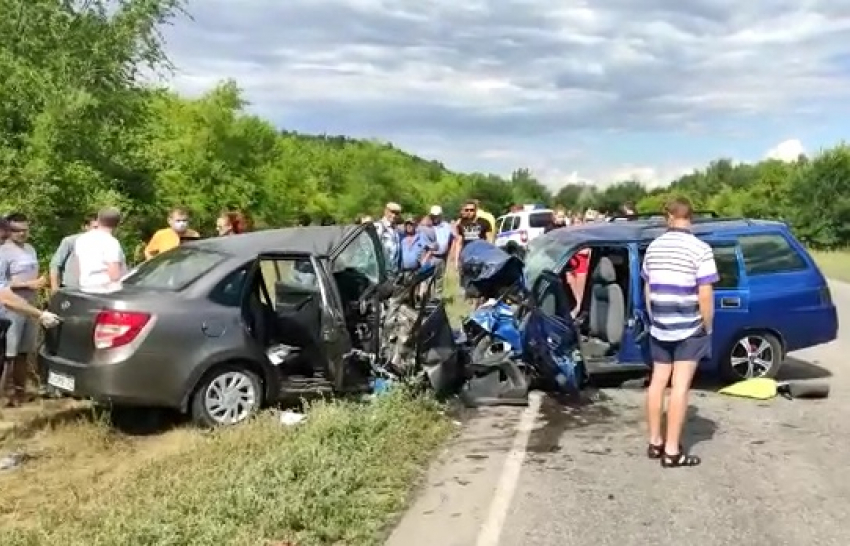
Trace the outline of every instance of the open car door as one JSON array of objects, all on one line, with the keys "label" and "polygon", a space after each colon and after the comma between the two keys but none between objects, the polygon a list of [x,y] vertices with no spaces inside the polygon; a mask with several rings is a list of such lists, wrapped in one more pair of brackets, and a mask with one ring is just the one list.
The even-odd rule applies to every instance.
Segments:
[{"label": "open car door", "polygon": [[322,377],[335,384],[341,373],[341,364],[344,354],[350,350],[350,341],[339,300],[333,297],[331,281],[322,264],[313,256],[302,254],[276,253],[264,253],[259,256],[255,265],[251,290],[247,297],[246,311],[248,315],[253,337],[267,349],[281,343],[298,349],[297,369],[282,370],[282,375],[295,375],[318,378]]},{"label": "open car door", "polygon": [[526,351],[529,356],[529,361],[546,386],[564,393],[575,393],[584,385],[586,375],[579,345],[579,333],[571,313],[576,304],[575,298],[565,284],[561,277],[550,270],[544,270],[536,278],[530,292],[530,309],[525,319]]}]

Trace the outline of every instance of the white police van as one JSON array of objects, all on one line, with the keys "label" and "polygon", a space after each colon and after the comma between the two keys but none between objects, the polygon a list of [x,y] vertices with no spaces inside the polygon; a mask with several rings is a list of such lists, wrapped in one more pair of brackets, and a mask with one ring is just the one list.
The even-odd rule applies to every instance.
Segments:
[{"label": "white police van", "polygon": [[543,234],[547,225],[552,221],[553,211],[543,205],[524,205],[520,207],[515,207],[507,214],[496,219],[496,233],[495,244],[500,247],[504,247],[509,241],[513,241],[525,248],[531,240]]}]

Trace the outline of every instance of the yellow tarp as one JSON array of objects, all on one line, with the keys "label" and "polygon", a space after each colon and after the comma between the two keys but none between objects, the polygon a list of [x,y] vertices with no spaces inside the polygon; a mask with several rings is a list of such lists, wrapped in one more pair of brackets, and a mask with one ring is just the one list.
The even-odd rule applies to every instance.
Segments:
[{"label": "yellow tarp", "polygon": [[766,400],[774,398],[778,393],[778,385],[776,380],[768,378],[755,378],[745,380],[723,388],[718,393],[731,396],[761,400]]}]

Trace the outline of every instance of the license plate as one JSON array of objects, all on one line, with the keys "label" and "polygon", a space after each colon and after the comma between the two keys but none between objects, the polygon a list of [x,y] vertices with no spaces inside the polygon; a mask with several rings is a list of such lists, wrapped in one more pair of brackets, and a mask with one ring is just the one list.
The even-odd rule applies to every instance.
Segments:
[{"label": "license plate", "polygon": [[50,371],[48,375],[48,384],[51,386],[61,390],[73,392],[75,388],[75,381],[74,377]]}]

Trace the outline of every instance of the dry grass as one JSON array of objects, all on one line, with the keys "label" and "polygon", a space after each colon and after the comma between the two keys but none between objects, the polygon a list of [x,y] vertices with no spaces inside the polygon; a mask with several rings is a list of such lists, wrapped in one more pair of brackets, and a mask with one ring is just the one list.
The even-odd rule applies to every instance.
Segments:
[{"label": "dry grass", "polygon": [[111,429],[99,415],[83,404],[67,404],[64,409],[42,408],[44,415],[0,438],[0,454],[22,449],[32,457],[19,468],[0,473],[0,543],[9,546],[62,544],[66,546],[131,545],[258,545],[291,542],[294,546],[379,544],[386,524],[402,509],[419,470],[451,432],[451,425],[434,403],[398,391],[364,404],[349,402],[317,403],[309,409],[307,421],[294,427],[281,426],[274,411],[266,413],[249,423],[232,429],[204,432],[184,426],[149,437],[130,437]]},{"label": "dry grass", "polygon": [[463,317],[469,314],[471,309],[468,303],[464,299],[462,292],[460,289],[457,271],[450,267],[446,274],[444,289],[444,299],[446,303],[447,312],[452,322],[453,328],[459,328]]},{"label": "dry grass", "polygon": [[827,252],[815,251],[810,252],[826,277],[846,282],[850,282],[850,250],[841,250],[839,251],[829,251]]},{"label": "dry grass", "polygon": [[[306,421],[294,428],[281,425],[272,410],[247,424],[228,430],[202,431],[183,425],[145,437],[131,436],[111,428],[106,417],[86,403],[66,400],[48,400],[0,412],[0,456],[19,451],[28,458],[19,468],[0,472],[0,541],[3,546],[28,546],[61,544],[65,546],[164,545],[239,545],[290,544],[294,546],[379,544],[386,526],[403,508],[419,470],[451,433],[452,426],[435,403],[396,391],[371,403],[331,402],[312,405]],[[469,309],[458,290],[456,272],[450,272],[445,286],[449,313],[455,328]]]}]

